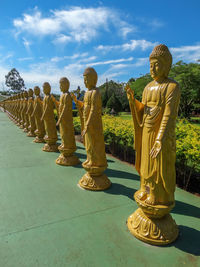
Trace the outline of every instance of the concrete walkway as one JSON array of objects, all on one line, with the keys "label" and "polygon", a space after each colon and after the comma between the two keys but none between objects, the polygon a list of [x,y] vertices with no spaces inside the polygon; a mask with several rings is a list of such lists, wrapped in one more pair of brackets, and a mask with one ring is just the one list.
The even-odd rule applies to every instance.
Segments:
[{"label": "concrete walkway", "polygon": [[[25,133],[10,121],[5,113],[0,112],[0,251],[0,267],[38,267],[77,266],[106,267],[117,266],[121,267],[132,266],[163,266],[200,266],[200,198],[177,188],[176,193],[176,206],[172,212],[173,217],[179,226],[180,236],[176,242],[166,247],[157,247],[146,244],[133,237],[129,232],[126,225],[126,218],[138,207],[132,197],[134,193],[139,187],[139,178],[133,167],[108,156],[109,167],[106,172],[112,183],[112,187],[104,192],[93,192],[82,190],[76,185],[85,172],[81,165],[74,167],[65,167],[56,165],[55,160],[59,154],[43,152],[41,149],[43,144],[33,144],[33,138],[27,137]],[[77,154],[83,163],[85,156],[84,147],[78,143]]]}]

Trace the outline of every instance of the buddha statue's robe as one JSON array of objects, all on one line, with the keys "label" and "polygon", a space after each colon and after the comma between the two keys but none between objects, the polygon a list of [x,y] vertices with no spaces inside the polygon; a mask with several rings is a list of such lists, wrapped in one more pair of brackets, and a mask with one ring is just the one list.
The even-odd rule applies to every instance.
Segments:
[{"label": "buddha statue's robe", "polygon": [[60,116],[62,116],[59,126],[60,128],[60,135],[62,140],[62,144],[61,145],[62,149],[72,151],[70,152],[74,152],[76,150],[76,146],[74,133],[74,129],[72,111],[72,100],[71,96],[69,92],[65,93],[63,93],[60,98],[59,111]]},{"label": "buddha statue's robe", "polygon": [[106,170],[107,166],[107,163],[105,151],[105,147],[103,131],[102,120],[102,108],[101,95],[98,89],[99,88],[94,88],[94,89],[86,91],[86,92],[84,96],[83,119],[84,125],[85,128],[88,124],[88,128],[85,135],[85,147],[87,154],[87,159],[83,164],[83,166],[101,167],[105,167]]},{"label": "buddha statue's robe", "polygon": [[30,126],[29,124],[29,129],[30,133],[34,133],[34,132],[36,129],[35,119],[33,115],[33,117],[31,116],[33,112],[34,100],[34,98],[33,97],[29,97],[28,102],[27,112],[28,114],[29,120]]},{"label": "buddha statue's robe", "polygon": [[52,99],[50,95],[45,95],[43,102],[43,116],[46,134],[44,139],[45,139],[46,142],[51,142],[55,141],[55,144],[58,138],[57,135],[56,123],[54,115],[54,104]]},{"label": "buddha statue's robe", "polygon": [[[180,90],[178,84],[174,81],[170,79],[166,79],[162,83],[158,83],[155,81],[150,82],[144,89],[141,103],[135,99],[129,97],[129,102],[132,114],[134,124],[135,138],[136,164],[136,168],[141,177],[141,189],[150,188],[156,192],[156,196],[155,203],[162,203],[166,204],[174,201],[175,182],[176,178],[175,171],[176,149],[175,128],[180,96]],[[156,140],[161,141],[162,146],[160,152],[155,159],[150,156],[151,150]]]},{"label": "buddha statue's robe", "polygon": [[34,100],[34,104],[33,106],[34,108],[32,116],[33,115],[35,119],[36,128],[35,133],[38,137],[39,138],[43,138],[45,134],[44,122],[42,120],[41,122],[42,112],[42,101],[40,97],[41,96],[36,96]]}]

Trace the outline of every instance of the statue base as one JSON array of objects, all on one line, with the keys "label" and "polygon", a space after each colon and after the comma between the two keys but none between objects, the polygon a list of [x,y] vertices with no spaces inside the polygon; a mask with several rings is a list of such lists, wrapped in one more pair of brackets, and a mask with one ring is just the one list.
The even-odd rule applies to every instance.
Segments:
[{"label": "statue base", "polygon": [[64,166],[74,166],[79,164],[80,162],[77,156],[73,154],[65,156],[66,155],[60,154],[61,155],[57,158],[55,162],[56,162],[56,164]]},{"label": "statue base", "polygon": [[46,143],[42,149],[43,151],[48,152],[58,152],[58,144],[48,144]]},{"label": "statue base", "polygon": [[33,141],[33,142],[38,143],[45,143],[44,139],[41,137],[36,136],[36,137]]},{"label": "statue base", "polygon": [[146,215],[141,208],[138,208],[133,214],[128,217],[127,224],[128,228],[133,235],[137,238],[144,242],[154,245],[166,245],[174,241],[175,241],[178,236],[179,231],[177,226],[175,222],[170,214],[168,214],[161,218],[151,218]]},{"label": "statue base", "polygon": [[99,191],[107,189],[111,186],[111,183],[107,176],[103,173],[98,175],[95,174],[95,175],[88,172],[80,179],[79,184],[82,188],[89,190],[95,191]]},{"label": "statue base", "polygon": [[29,131],[27,134],[28,137],[35,137],[36,135],[35,136],[34,132]]}]

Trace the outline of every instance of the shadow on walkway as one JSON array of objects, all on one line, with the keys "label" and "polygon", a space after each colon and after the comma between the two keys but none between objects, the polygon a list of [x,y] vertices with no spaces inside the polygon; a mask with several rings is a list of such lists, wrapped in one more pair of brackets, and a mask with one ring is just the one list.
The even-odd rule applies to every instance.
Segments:
[{"label": "shadow on walkway", "polygon": [[131,199],[131,200],[135,200],[133,198],[133,196],[136,191],[135,189],[127,187],[121,184],[116,183],[112,183],[111,187],[103,192],[114,195],[123,195]]},{"label": "shadow on walkway", "polygon": [[[190,204],[186,203],[176,200],[174,209],[171,212],[171,213],[180,214],[187,216],[196,217],[196,218],[200,218],[200,208],[197,207]],[[199,241],[200,243],[200,238]]]},{"label": "shadow on walkway", "polygon": [[[183,225],[179,225],[179,236],[176,242],[170,245],[173,246],[187,253],[189,253],[195,256],[200,256],[200,235],[200,231],[197,230]],[[189,257],[191,262],[191,266],[196,266],[195,264],[196,260],[189,255],[187,256]]]},{"label": "shadow on walkway", "polygon": [[111,169],[108,168],[105,172],[108,177],[122,178],[127,179],[136,180],[140,180],[140,179],[139,175],[137,175],[133,173],[123,171]]}]

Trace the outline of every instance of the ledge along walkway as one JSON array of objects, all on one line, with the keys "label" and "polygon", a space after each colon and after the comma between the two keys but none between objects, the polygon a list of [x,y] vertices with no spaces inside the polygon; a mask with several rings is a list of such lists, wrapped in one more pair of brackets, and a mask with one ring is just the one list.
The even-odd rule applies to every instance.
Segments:
[{"label": "ledge along walkway", "polygon": [[[126,222],[128,216],[138,207],[133,199],[133,194],[139,187],[139,178],[133,166],[129,165],[107,155],[109,167],[106,172],[112,183],[112,187],[108,190],[103,192],[93,192],[80,189],[76,184],[85,172],[81,165],[74,167],[65,167],[54,164],[59,153],[50,153],[41,151],[43,144],[33,144],[33,138],[29,137],[10,120],[5,113],[0,111],[0,246],[0,267],[36,267],[79,266],[104,267],[117,266],[121,267],[132,266],[191,266],[200,266],[200,198],[177,188],[176,193],[176,206],[171,214],[179,226],[180,235],[177,241],[165,247],[157,247],[146,244],[133,237],[127,229]],[[84,147],[77,142],[77,154],[83,163],[86,157]]]}]

